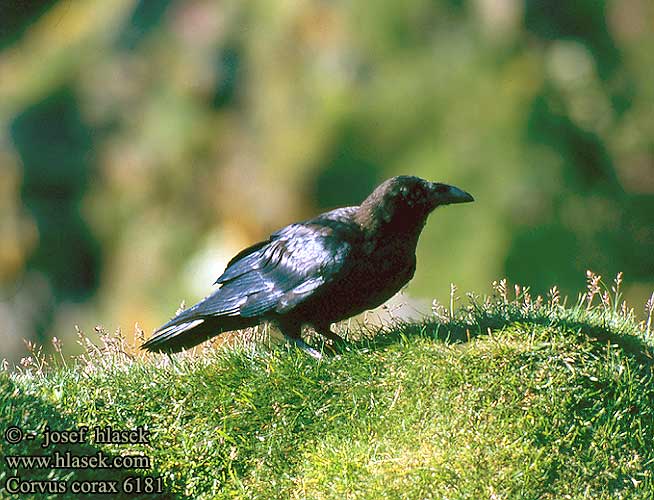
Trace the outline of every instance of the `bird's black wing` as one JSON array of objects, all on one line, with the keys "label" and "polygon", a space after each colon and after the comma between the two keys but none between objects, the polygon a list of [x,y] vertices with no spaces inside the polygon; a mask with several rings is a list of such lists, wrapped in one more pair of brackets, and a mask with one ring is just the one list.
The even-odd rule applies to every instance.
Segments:
[{"label": "bird's black wing", "polygon": [[359,235],[356,225],[346,217],[351,208],[337,210],[303,223],[289,225],[273,234],[268,241],[256,244],[239,253],[228,265],[224,272],[214,283],[221,285],[220,289],[195,306],[181,313],[176,319],[188,319],[194,317],[221,316],[240,316],[246,318],[259,317],[271,312],[285,313],[346,272],[351,261],[352,245]]}]

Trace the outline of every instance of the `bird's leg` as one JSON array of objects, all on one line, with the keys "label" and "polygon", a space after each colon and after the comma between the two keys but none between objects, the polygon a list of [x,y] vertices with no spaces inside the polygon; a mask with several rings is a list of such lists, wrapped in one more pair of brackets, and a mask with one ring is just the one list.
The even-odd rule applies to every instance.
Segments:
[{"label": "bird's leg", "polygon": [[344,346],[346,343],[344,339],[330,329],[330,325],[328,324],[313,324],[315,331],[324,337],[332,341],[332,345],[324,344],[325,348],[329,350],[333,354],[337,354],[340,347]]},{"label": "bird's leg", "polygon": [[278,326],[287,341],[289,341],[309,355],[318,360],[322,359],[322,355],[321,353],[304,342],[301,337],[301,324],[293,323],[286,321],[288,322],[278,322]]},{"label": "bird's leg", "polygon": [[306,353],[316,359],[320,361],[323,357],[321,353],[307,344],[300,338],[291,337],[287,337],[287,339],[301,349]]},{"label": "bird's leg", "polygon": [[316,332],[330,340],[335,344],[342,344],[346,341],[340,336],[332,331],[329,324],[312,324]]}]

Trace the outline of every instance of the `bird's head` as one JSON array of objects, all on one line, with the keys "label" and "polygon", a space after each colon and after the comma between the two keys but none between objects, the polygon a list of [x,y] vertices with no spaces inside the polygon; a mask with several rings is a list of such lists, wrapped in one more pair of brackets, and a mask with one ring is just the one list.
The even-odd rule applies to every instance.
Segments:
[{"label": "bird's head", "polygon": [[376,224],[392,226],[396,230],[406,229],[410,231],[414,229],[421,230],[429,214],[436,208],[443,205],[472,202],[474,198],[468,193],[456,187],[447,184],[431,182],[415,176],[397,176],[387,180],[377,187],[363,202],[360,209],[361,216],[375,219]]}]

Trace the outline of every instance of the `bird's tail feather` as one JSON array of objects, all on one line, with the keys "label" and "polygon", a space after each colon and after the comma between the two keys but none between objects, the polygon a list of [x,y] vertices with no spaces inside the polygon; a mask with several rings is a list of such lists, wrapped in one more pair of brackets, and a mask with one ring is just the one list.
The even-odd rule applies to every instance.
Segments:
[{"label": "bird's tail feather", "polygon": [[213,337],[223,332],[241,329],[256,325],[256,320],[232,316],[230,317],[199,317],[186,319],[174,318],[157,330],[149,340],[142,344],[141,348],[153,352],[177,352],[192,347]]}]

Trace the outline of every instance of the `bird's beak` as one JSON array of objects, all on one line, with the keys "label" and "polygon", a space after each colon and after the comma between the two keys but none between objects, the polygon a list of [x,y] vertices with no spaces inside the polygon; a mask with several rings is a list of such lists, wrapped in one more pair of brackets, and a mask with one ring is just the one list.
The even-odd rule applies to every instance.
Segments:
[{"label": "bird's beak", "polygon": [[439,206],[440,205],[463,203],[473,202],[474,200],[473,196],[467,192],[460,189],[454,186],[449,185],[447,186],[448,190],[442,193],[442,184],[440,189],[435,191],[436,200]]}]

